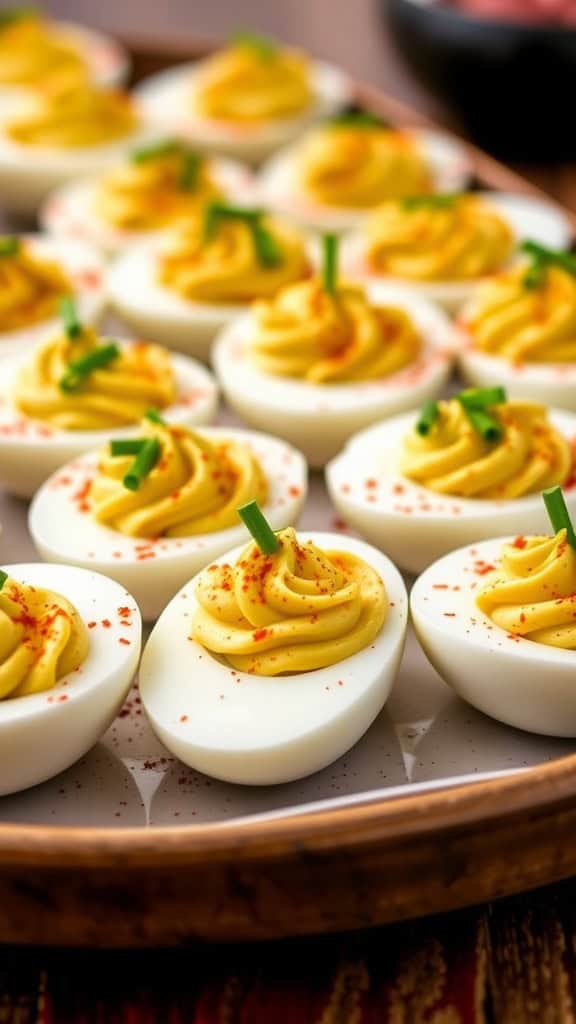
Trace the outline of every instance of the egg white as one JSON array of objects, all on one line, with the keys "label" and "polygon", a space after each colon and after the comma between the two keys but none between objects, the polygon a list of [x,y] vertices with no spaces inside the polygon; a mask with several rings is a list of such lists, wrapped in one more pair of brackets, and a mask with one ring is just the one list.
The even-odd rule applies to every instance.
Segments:
[{"label": "egg white", "polygon": [[[298,172],[300,144],[296,143],[276,154],[263,168],[255,185],[262,204],[309,228],[325,232],[344,232],[356,228],[370,212],[370,208],[348,208],[319,204],[312,195],[307,195],[301,185]],[[471,176],[471,164],[464,145],[444,133],[426,129],[411,129],[409,133],[414,139],[427,161],[432,171],[434,192],[453,192],[463,189]]]},{"label": "egg white", "polygon": [[[44,561],[68,563],[104,572],[134,593],[145,620],[154,620],[184,582],[245,537],[243,524],[213,533],[179,538],[160,538],[156,541],[130,537],[96,522],[83,498],[97,472],[98,452],[92,452],[69,463],[44,483],[37,493],[30,508],[29,527],[36,548]],[[259,459],[268,481],[269,495],[263,511],[274,529],[281,529],[296,522],[306,497],[307,485],[306,463],[300,453],[277,439],[261,434],[230,428],[203,428],[199,433],[211,439],[230,437],[249,444]]]},{"label": "egg white", "polygon": [[[491,192],[481,193],[490,205],[499,211],[512,230],[516,242],[528,238],[551,248],[566,248],[570,243],[572,232],[569,222],[559,207],[553,202],[530,196]],[[341,272],[347,278],[365,283],[384,282],[396,283],[412,288],[424,297],[439,304],[450,313],[457,312],[472,296],[485,277],[467,280],[425,281],[400,278],[378,273],[369,266],[366,260],[366,241],[359,230],[351,233],[343,240],[341,250]],[[318,260],[318,250],[316,246],[316,260]]]},{"label": "egg white", "polygon": [[[99,252],[84,242],[52,238],[42,235],[26,234],[19,237],[30,246],[31,251],[40,258],[57,262],[71,279],[76,306],[80,321],[89,324],[97,324],[104,311],[106,299],[105,265]],[[15,330],[0,331],[0,378],[3,371],[3,358],[19,355],[30,355],[34,349],[62,330],[60,318],[56,316],[41,322]]]},{"label": "egg white", "polygon": [[250,304],[210,304],[187,300],[157,281],[157,272],[160,256],[165,246],[165,235],[133,246],[116,260],[108,275],[108,296],[115,311],[134,333],[208,362],[213,341],[217,333],[244,313]]},{"label": "egg white", "polygon": [[309,109],[295,116],[277,119],[254,125],[240,125],[201,117],[192,110],[192,102],[200,65],[196,63],[179,65],[149,77],[136,87],[135,94],[143,114],[150,124],[165,131],[171,130],[188,139],[196,146],[208,151],[230,156],[253,164],[262,161],[278,148],[292,141],[314,122],[333,113],[352,99],[352,88],[349,78],[340,69],[328,64],[316,62],[312,65],[313,101]]},{"label": "egg white", "polygon": [[[394,565],[381,554],[358,540],[331,533],[301,534],[324,549],[348,551],[366,560],[382,576],[390,603],[386,621],[371,645],[332,666],[290,676],[268,677],[233,671],[188,636],[197,604],[191,579],[163,612],[143,652],[140,674],[140,694],[150,723],[160,740],[184,763],[214,778],[243,785],[269,785],[291,781],[321,770],[349,750],[366,731],[384,705],[392,687],[404,647],[407,619],[407,597],[404,584]],[[226,554],[219,561],[235,561],[243,547]]]},{"label": "egg white", "polygon": [[[114,227],[99,216],[95,206],[96,193],[99,180],[94,177],[69,183],[49,196],[40,211],[39,218],[42,228],[55,237],[79,238],[84,239],[110,256],[116,255],[135,243],[146,242],[158,238],[166,232],[166,228],[143,231],[130,231]],[[248,168],[232,160],[214,159],[212,169],[214,179],[228,201],[248,203],[253,186],[252,175]]]},{"label": "egg white", "polygon": [[464,380],[475,387],[499,385],[504,386],[510,398],[521,398],[536,401],[576,413],[576,363],[527,363],[515,364],[503,358],[485,354],[474,347],[472,338],[463,331],[464,343],[458,354],[459,369]]},{"label": "egg white", "polygon": [[[61,679],[53,689],[39,693],[0,701],[0,796],[26,789],[56,775],[84,756],[110,726],[125,699],[138,665],[141,641],[141,617],[134,599],[117,583],[95,572],[67,566],[32,564],[17,564],[2,566],[14,579],[36,586],[50,589],[66,597],[76,608],[85,624],[95,623],[88,631],[90,647],[87,657],[78,670]],[[129,616],[120,616],[118,608],[129,608]]]},{"label": "egg white", "polygon": [[425,399],[437,396],[450,375],[456,335],[446,315],[410,291],[380,285],[369,289],[371,302],[402,307],[413,319],[424,340],[423,352],[416,363],[384,379],[346,384],[319,384],[266,374],[257,368],[250,357],[250,343],[255,328],[251,314],[239,319],[221,333],[214,344],[213,363],[217,378],[229,405],[251,426],[272,431],[303,451],[311,467],[321,467],[340,450],[348,438],[370,424],[405,410],[419,407]]},{"label": "egg white", "polygon": [[[555,648],[507,633],[484,615],[475,603],[475,597],[486,581],[486,567],[498,564],[503,544],[512,541],[512,536],[480,543],[451,552],[429,567],[415,582],[411,595],[411,615],[418,638],[430,662],[446,682],[468,703],[501,722],[538,734],[563,737],[576,737],[576,703],[574,696],[576,652]],[[518,530],[524,532],[523,518],[518,516]]]},{"label": "egg white", "polygon": [[[66,431],[23,415],[14,404],[12,394],[16,378],[25,360],[19,358],[4,361],[0,369],[0,481],[6,490],[20,497],[30,498],[45,479],[66,463],[114,438],[134,436],[141,430],[139,422],[130,427],[85,431]],[[177,399],[172,405],[162,410],[162,416],[170,423],[176,423],[191,427],[212,422],[216,414],[218,401],[218,390],[213,377],[203,366],[188,357],[173,355],[171,360],[177,382]],[[114,339],[106,339],[118,342],[122,348],[129,348],[131,343]]]},{"label": "egg white", "polygon": [[[502,535],[502,531],[520,527],[524,533],[546,533],[550,526],[540,493],[509,500],[473,499],[439,494],[403,476],[398,466],[404,437],[412,431],[417,414],[412,412],[378,424],[356,435],[326,469],[326,481],[329,493],[339,515],[371,543],[387,552],[401,568],[410,572],[420,572],[433,561],[458,546]],[[576,447],[576,416],[557,410],[550,410],[550,422]],[[564,491],[568,507],[576,515],[576,485]]]}]

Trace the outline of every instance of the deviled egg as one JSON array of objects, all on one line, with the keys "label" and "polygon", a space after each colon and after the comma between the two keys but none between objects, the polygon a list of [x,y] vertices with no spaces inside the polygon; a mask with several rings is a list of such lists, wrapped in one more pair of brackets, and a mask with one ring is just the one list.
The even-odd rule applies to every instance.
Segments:
[{"label": "deviled egg", "polygon": [[254,304],[253,313],[231,324],[216,340],[213,358],[216,375],[230,406],[251,426],[272,431],[300,448],[312,466],[319,467],[336,454],[349,437],[369,424],[415,406],[439,393],[450,374],[455,340],[450,322],[440,310],[410,292],[379,285],[365,292],[359,286],[339,285],[327,273],[328,255],[323,276],[284,288],[275,299]]},{"label": "deviled egg", "polygon": [[413,287],[426,297],[441,304],[450,311],[458,310],[471,296],[480,280],[510,266],[517,243],[527,235],[545,246],[562,247],[569,243],[571,231],[568,221],[554,204],[534,197],[499,193],[478,193],[454,192],[391,199],[372,210],[359,228],[343,241],[342,272],[353,281],[394,281]]},{"label": "deviled egg", "polygon": [[141,642],[141,617],[135,601],[120,585],[97,573],[67,566],[17,564],[5,566],[0,574],[0,795],[17,792],[53,777],[86,754],[108,728],[121,707],[137,669]]},{"label": "deviled egg", "polygon": [[[576,737],[576,704],[573,697],[576,665],[576,537],[567,517],[562,524],[553,521],[553,536],[519,536],[488,541],[454,551],[430,566],[417,580],[411,593],[411,611],[416,632],[427,657],[447,683],[465,700],[483,712],[507,724],[539,734]],[[561,499],[560,488],[553,497]]]},{"label": "deviled egg", "polygon": [[142,243],[133,247],[117,260],[108,277],[109,294],[115,310],[133,330],[154,340],[204,359],[208,359],[215,334],[247,309],[253,299],[272,297],[282,286],[310,275],[310,263],[305,244],[298,232],[259,210],[213,202],[207,206],[203,217],[180,227],[171,236]]},{"label": "deviled egg", "polygon": [[420,415],[411,413],[395,417],[358,434],[327,467],[326,478],[331,498],[340,515],[369,541],[392,555],[399,566],[411,572],[420,572],[434,560],[457,546],[496,537],[520,524],[525,531],[536,532],[546,529],[547,522],[539,491],[557,484],[563,484],[570,507],[576,512],[576,415],[524,400],[508,401],[502,389],[469,390],[450,400],[426,403]]},{"label": "deviled egg", "polygon": [[65,327],[24,361],[21,356],[3,361],[0,382],[0,481],[7,490],[21,497],[31,497],[43,481],[62,465],[114,437],[127,436],[138,431],[141,418],[150,409],[161,410],[166,422],[192,426],[209,422],[215,417],[218,396],[216,385],[210,373],[197,362],[187,357],[175,355],[151,343],[100,337],[94,330],[80,324],[73,306],[65,304],[69,316]]},{"label": "deviled egg", "polygon": [[40,214],[40,221],[45,230],[57,236],[86,239],[109,255],[114,255],[136,242],[148,239],[181,221],[197,216],[207,202],[216,199],[227,201],[246,200],[252,187],[252,175],[246,167],[230,160],[205,157],[181,141],[168,139],[134,149],[119,165],[97,177],[69,183],[49,197]]},{"label": "deviled egg", "polygon": [[346,75],[331,65],[311,60],[300,52],[280,46],[273,41],[251,33],[241,33],[234,38],[228,47],[203,61],[178,66],[149,77],[136,88],[136,95],[147,120],[163,130],[173,130],[205,150],[256,163],[295,138],[314,121],[334,111],[351,99],[351,85]]},{"label": "deviled egg", "polygon": [[435,192],[451,192],[463,188],[470,175],[470,164],[464,147],[447,135],[426,129],[399,130],[392,127],[373,114],[363,111],[339,115],[312,129],[293,145],[275,155],[262,169],[257,185],[261,201],[270,208],[309,227],[324,231],[344,231],[356,227],[374,206],[387,200]]},{"label": "deviled egg", "polygon": [[471,302],[463,309],[459,323],[466,343],[460,352],[460,369],[465,380],[479,387],[503,384],[511,396],[540,401],[576,412],[576,255],[569,252],[553,250],[528,240],[521,246],[526,258],[513,268],[496,276],[479,286]]},{"label": "deviled egg", "polygon": [[403,651],[407,617],[407,596],[401,577],[389,559],[358,540],[321,533],[298,537],[292,528],[274,534],[267,525],[267,533],[255,532],[256,541],[228,553],[187,583],[162,614],[151,635],[143,655],[140,677],[141,699],[154,731],[169,750],[191,767],[221,780],[248,785],[269,785],[290,781],[319,771],[349,750],[363,735],[382,708],[390,692]]},{"label": "deviled egg", "polygon": [[34,214],[51,191],[67,182],[84,176],[97,174],[114,165],[126,151],[145,139],[145,131],[136,107],[126,92],[98,87],[88,82],[78,84],[61,82],[40,91],[33,91],[9,114],[0,117],[0,191],[3,208],[10,212],[27,216]]},{"label": "deviled egg", "polygon": [[103,311],[105,302],[104,277],[104,264],[99,253],[83,242],[55,239],[39,235],[0,236],[0,361],[6,356],[27,355],[39,344],[45,341],[59,330],[59,310],[62,297],[73,295],[81,321],[88,324],[97,323]]},{"label": "deviled egg", "polygon": [[296,522],[306,495],[306,465],[301,455],[282,441],[260,434],[226,428],[209,428],[195,433],[182,426],[169,426],[157,417],[144,419],[139,438],[115,440],[102,449],[76,459],[54,475],[39,489],[31,505],[29,524],[34,543],[43,559],[96,568],[116,579],[135,594],[145,619],[155,619],[185,580],[242,538],[243,530],[236,517],[236,506],[255,497],[263,504],[276,529]]}]

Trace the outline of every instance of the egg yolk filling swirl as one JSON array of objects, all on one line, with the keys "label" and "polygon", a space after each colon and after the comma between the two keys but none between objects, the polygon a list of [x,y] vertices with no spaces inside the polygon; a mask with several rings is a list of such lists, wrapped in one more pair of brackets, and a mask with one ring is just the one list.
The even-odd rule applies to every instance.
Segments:
[{"label": "egg yolk filling swirl", "polygon": [[47,90],[36,99],[33,109],[10,121],[6,127],[7,137],[18,144],[33,147],[52,147],[62,149],[78,149],[106,144],[130,135],[138,126],[138,118],[129,96],[117,90],[104,89],[87,83],[76,85],[65,83],[64,87],[57,86]]},{"label": "egg yolk filling swirl", "polygon": [[224,530],[237,524],[236,507],[252,500],[265,504],[268,494],[267,478],[257,458],[246,444],[231,438],[212,441],[185,428],[144,422],[143,433],[145,438],[157,440],[161,456],[136,491],[127,488],[124,482],[134,456],[114,456],[108,447],[102,454],[90,494],[92,514],[96,521],[126,535],[146,538],[191,536]]},{"label": "egg yolk filling swirl", "polygon": [[301,144],[297,155],[299,179],[305,192],[322,205],[346,208],[366,208],[388,199],[430,192],[432,187],[429,168],[414,142],[407,136],[385,127],[362,127],[328,124],[310,133]]},{"label": "egg yolk filling swirl", "polygon": [[347,552],[322,550],[310,541],[301,544],[292,528],[278,532],[279,548],[273,555],[263,554],[255,543],[248,544],[234,565],[214,564],[198,575],[195,591],[199,606],[192,621],[191,638],[216,655],[221,655],[235,669],[253,674],[270,676],[309,671],[338,663],[370,645],[383,626],[388,612],[388,598],[381,577],[363,560]]},{"label": "egg yolk filling swirl", "polygon": [[0,23],[0,85],[11,86],[45,84],[52,76],[60,78],[66,76],[69,80],[74,77],[81,81],[86,77],[87,68],[81,55],[68,42],[65,37],[31,11],[17,15],[4,24]]},{"label": "egg yolk filling swirl", "polygon": [[298,52],[271,46],[250,45],[239,42],[204,62],[196,78],[192,101],[196,112],[204,118],[248,125],[296,115],[310,107],[313,97],[309,64],[306,58]]},{"label": "egg yolk filling swirl", "polygon": [[399,461],[400,472],[406,477],[438,493],[455,496],[500,500],[518,498],[564,482],[571,475],[572,453],[569,441],[550,423],[545,406],[526,401],[510,401],[490,407],[490,413],[501,427],[500,437],[493,441],[487,440],[473,427],[460,401],[454,400],[438,402],[440,414],[425,437],[415,429],[405,438]]},{"label": "egg yolk filling swirl", "polygon": [[341,285],[335,293],[329,294],[318,279],[313,279],[285,288],[273,301],[256,303],[254,310],[255,324],[250,346],[251,358],[259,369],[269,374],[296,378],[316,384],[349,383],[385,377],[402,369],[417,358],[421,350],[421,339],[409,316],[400,308],[371,306],[360,287]]},{"label": "egg yolk filling swirl", "polygon": [[149,407],[164,408],[174,403],[177,396],[177,388],[169,354],[163,347],[143,342],[136,342],[124,348],[119,348],[117,357],[86,375],[71,391],[62,386],[71,365],[101,349],[103,341],[93,329],[83,327],[79,338],[69,338],[64,331],[35,351],[30,361],[20,372],[15,382],[13,401],[19,411],[31,418],[45,422],[58,429],[74,431],[99,430],[138,423]]},{"label": "egg yolk filling swirl", "polygon": [[78,668],[86,658],[89,647],[88,632],[78,612],[65,597],[48,590],[20,583],[8,577],[4,581],[0,594],[0,700],[22,696],[51,689],[61,678]]},{"label": "egg yolk filling swirl", "polygon": [[260,261],[249,223],[240,219],[227,219],[208,241],[202,223],[193,223],[180,230],[161,258],[158,275],[161,284],[188,300],[205,303],[221,304],[250,301],[257,298],[272,296],[282,287],[309,274],[309,263],[304,244],[297,232],[268,218],[264,218],[263,223],[273,240],[278,252],[278,260],[271,266]]},{"label": "egg yolk filling swirl", "polygon": [[576,651],[576,551],[568,543],[566,530],[562,529],[553,537],[518,538],[515,542],[504,546],[499,565],[477,597],[477,604],[483,613],[507,633],[522,636],[535,642]]},{"label": "egg yolk filling swirl", "polygon": [[576,363],[576,277],[558,266],[550,266],[536,287],[526,287],[527,266],[520,266],[497,276],[479,287],[476,298],[464,318],[464,325],[471,335],[475,348],[486,354],[503,358],[514,363]]},{"label": "egg yolk filling swirl", "polygon": [[74,289],[66,274],[56,262],[35,255],[29,246],[12,238],[0,239],[0,332],[18,330],[50,319],[56,315],[60,299]]},{"label": "egg yolk filling swirl", "polygon": [[157,229],[181,219],[196,216],[205,203],[220,196],[221,192],[214,181],[207,161],[197,157],[193,176],[187,175],[187,156],[183,148],[175,148],[154,158],[142,159],[134,158],[103,176],[97,187],[94,199],[95,211],[100,218],[116,228],[129,231],[140,231]]},{"label": "egg yolk filling swirl", "polygon": [[392,200],[381,205],[369,217],[364,227],[367,262],[374,271],[412,280],[431,281],[472,279],[502,269],[511,255],[515,241],[510,227],[497,210],[481,198],[471,195],[431,197],[411,200]]}]

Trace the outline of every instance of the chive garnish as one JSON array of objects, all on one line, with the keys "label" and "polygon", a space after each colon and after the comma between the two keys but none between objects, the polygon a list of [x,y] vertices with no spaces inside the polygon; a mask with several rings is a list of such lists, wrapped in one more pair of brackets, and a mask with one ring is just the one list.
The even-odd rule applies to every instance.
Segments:
[{"label": "chive garnish", "polygon": [[438,402],[434,400],[427,400],[421,408],[419,417],[416,423],[415,430],[422,436],[427,436],[439,416],[440,411]]},{"label": "chive garnish", "polygon": [[230,41],[235,45],[244,49],[248,49],[261,60],[266,61],[270,60],[277,55],[278,48],[274,40],[267,36],[262,34],[247,30],[241,30],[234,33]]},{"label": "chive garnish", "polygon": [[185,191],[194,191],[197,186],[199,173],[201,165],[201,159],[200,154],[193,150],[185,149],[182,154],[182,160],[183,164],[179,184],[181,189]]},{"label": "chive garnish", "polygon": [[401,199],[401,203],[403,208],[409,211],[415,211],[421,209],[443,209],[452,207],[461,197],[463,193],[445,193],[438,194],[411,196],[407,196]]},{"label": "chive garnish", "polygon": [[0,570],[0,591],[1,591],[5,583],[8,578],[8,574],[2,570]]},{"label": "chive garnish", "polygon": [[161,452],[161,446],[159,440],[152,438],[144,441],[132,465],[124,477],[123,482],[125,488],[134,491],[138,490],[143,481],[150,473],[160,458]]},{"label": "chive garnish", "polygon": [[467,389],[459,393],[456,397],[461,404],[471,424],[484,440],[491,442],[499,440],[502,435],[502,428],[500,422],[487,411],[489,407],[506,402],[506,390],[501,387],[486,387],[488,388]]},{"label": "chive garnish", "polygon": [[540,286],[544,282],[549,266],[557,266],[576,277],[576,254],[565,250],[554,250],[531,240],[526,240],[520,244],[520,251],[530,257],[531,263],[524,276],[523,281],[524,287],[531,290]]},{"label": "chive garnish", "polygon": [[557,534],[560,530],[565,529],[567,534],[567,539],[571,547],[576,549],[576,536],[565,501],[563,492],[561,486],[557,485],[543,491],[542,495],[553,530]]},{"label": "chive garnish", "polygon": [[262,209],[247,208],[229,205],[215,200],[207,206],[205,211],[203,229],[203,239],[205,244],[209,243],[216,235],[221,224],[227,220],[237,220],[245,223],[251,232],[257,260],[263,267],[274,267],[279,265],[282,261],[281,251],[271,232],[263,225],[262,220],[265,214]]},{"label": "chive garnish", "polygon": [[66,393],[71,393],[78,389],[90,373],[96,369],[106,366],[120,355],[120,348],[113,343],[96,348],[85,356],[69,364],[67,371],[61,378],[59,382],[60,389]]},{"label": "chive garnish", "polygon": [[178,154],[182,149],[182,144],[179,140],[173,139],[169,139],[138,148],[131,151],[130,158],[133,163],[142,163],[172,155]]},{"label": "chive garnish", "polygon": [[353,108],[339,112],[328,119],[328,124],[334,127],[345,127],[371,129],[387,129],[391,127],[389,122],[372,111],[359,108]]},{"label": "chive garnish", "polygon": [[193,191],[197,187],[198,177],[202,161],[200,154],[196,151],[188,147],[182,142],[176,139],[168,139],[148,146],[133,150],[130,156],[133,163],[140,164],[170,156],[180,156],[182,161],[182,169],[179,184],[180,188],[185,191]]},{"label": "chive garnish", "polygon": [[338,264],[339,239],[337,235],[332,233],[325,233],[322,238],[322,251],[323,255],[322,266],[322,283],[325,292],[330,295],[335,295],[337,290]]},{"label": "chive garnish", "polygon": [[63,322],[65,332],[69,339],[77,339],[82,333],[82,326],[78,318],[75,301],[72,296],[65,296],[60,300],[59,307],[60,316]]},{"label": "chive garnish", "polygon": [[110,441],[110,452],[112,456],[138,455],[147,441],[144,439],[120,439]]},{"label": "chive garnish", "polygon": [[9,8],[0,12],[0,30],[5,29],[15,22],[28,18],[37,16],[38,12],[36,7],[31,6],[20,6]]},{"label": "chive garnish", "polygon": [[144,412],[144,417],[149,420],[149,421],[158,425],[165,426],[166,422],[157,409],[153,408],[150,408]]},{"label": "chive garnish", "polygon": [[263,554],[273,554],[278,550],[279,542],[277,537],[264,516],[257,502],[254,500],[236,509],[238,515],[251,534],[255,542]]},{"label": "chive garnish", "polygon": [[2,236],[0,239],[0,258],[5,258],[12,257],[18,254],[20,250],[20,240],[13,236]]}]

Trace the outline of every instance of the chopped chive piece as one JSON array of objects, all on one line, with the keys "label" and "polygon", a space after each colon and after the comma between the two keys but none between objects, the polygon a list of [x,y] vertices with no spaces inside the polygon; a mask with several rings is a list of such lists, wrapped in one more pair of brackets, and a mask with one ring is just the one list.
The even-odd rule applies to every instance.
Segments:
[{"label": "chopped chive piece", "polygon": [[69,339],[77,339],[82,333],[82,326],[78,318],[75,301],[72,296],[65,296],[60,300],[59,307],[60,316],[63,322],[65,332]]},{"label": "chopped chive piece", "polygon": [[274,40],[264,35],[254,32],[245,30],[241,30],[234,33],[231,40],[234,45],[251,50],[260,60],[267,61],[273,58],[278,53],[278,48]]},{"label": "chopped chive piece", "polygon": [[144,413],[144,417],[149,420],[149,421],[159,425],[165,426],[166,422],[156,408],[150,408]]},{"label": "chopped chive piece", "polygon": [[70,363],[66,372],[59,381],[59,388],[66,393],[71,393],[78,389],[91,372],[107,365],[120,355],[120,350],[118,346],[112,343],[95,349],[82,358]]},{"label": "chopped chive piece", "polygon": [[473,427],[485,441],[493,442],[499,440],[502,435],[502,428],[498,421],[493,417],[480,408],[472,406],[468,406],[463,402],[463,407],[470,422]]},{"label": "chopped chive piece", "polygon": [[20,241],[16,237],[10,236],[2,236],[0,239],[0,258],[12,257],[18,254],[20,250]]},{"label": "chopped chive piece", "polygon": [[13,7],[0,12],[0,30],[7,28],[15,22],[37,16],[38,12],[37,8],[29,5]]},{"label": "chopped chive piece", "polygon": [[180,187],[183,191],[194,191],[197,187],[200,168],[201,166],[201,159],[200,154],[192,150],[185,149],[182,154],[183,166],[179,183]]},{"label": "chopped chive piece", "polygon": [[415,430],[422,436],[427,436],[440,414],[440,410],[438,402],[434,400],[427,400],[422,406],[419,417],[416,423]]},{"label": "chopped chive piece", "polygon": [[390,123],[372,111],[363,109],[348,109],[336,114],[328,120],[329,124],[335,127],[344,127],[372,129],[385,129],[390,128]]},{"label": "chopped chive piece", "polygon": [[551,523],[552,527],[556,533],[563,529],[566,529],[568,542],[572,548],[576,549],[576,534],[570,518],[561,486],[557,485],[543,491],[542,495]]},{"label": "chopped chive piece", "polygon": [[332,233],[323,234],[322,243],[323,256],[322,267],[322,282],[325,292],[330,295],[335,295],[337,288],[338,264],[338,255],[339,241],[338,236]]},{"label": "chopped chive piece", "polygon": [[8,578],[8,574],[2,570],[0,570],[0,591],[1,591],[5,583]]},{"label": "chopped chive piece", "polygon": [[478,408],[485,408],[494,405],[503,403],[507,401],[507,397],[506,390],[500,386],[490,387],[471,389],[466,389],[459,393],[458,398],[462,404],[466,404]]},{"label": "chopped chive piece", "polygon": [[462,193],[446,193],[439,194],[411,196],[407,196],[401,199],[401,203],[404,209],[411,211],[415,211],[421,209],[443,209],[452,207],[462,196]]},{"label": "chopped chive piece", "polygon": [[112,456],[138,455],[147,441],[144,439],[120,439],[110,441],[110,452]]},{"label": "chopped chive piece", "polygon": [[543,282],[550,266],[557,266],[576,277],[576,254],[565,250],[554,250],[531,240],[526,240],[520,244],[520,250],[530,258],[531,264],[524,275],[523,282],[524,287],[528,289],[534,289],[540,286]]},{"label": "chopped chive piece", "polygon": [[261,266],[272,267],[279,265],[282,261],[282,256],[279,246],[269,230],[261,223],[265,212],[261,209],[247,208],[229,205],[215,200],[207,206],[204,217],[203,234],[204,244],[208,243],[214,239],[222,222],[233,220],[244,222],[251,231],[256,257]]},{"label": "chopped chive piece", "polygon": [[271,528],[263,514],[257,502],[254,500],[238,508],[237,511],[240,518],[251,534],[255,542],[263,554],[273,554],[278,550],[279,544],[278,538]]},{"label": "chopped chive piece", "polygon": [[161,446],[159,441],[154,438],[145,440],[132,465],[124,477],[123,482],[125,488],[134,491],[138,490],[143,481],[150,473],[160,458],[161,452]]},{"label": "chopped chive piece", "polygon": [[130,156],[131,161],[138,164],[180,153],[182,149],[182,143],[175,139],[169,139],[138,148],[131,151]]}]

